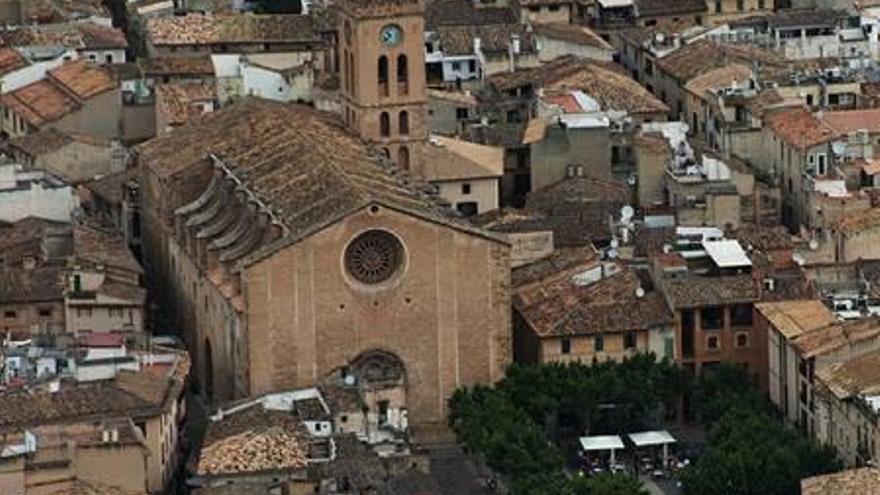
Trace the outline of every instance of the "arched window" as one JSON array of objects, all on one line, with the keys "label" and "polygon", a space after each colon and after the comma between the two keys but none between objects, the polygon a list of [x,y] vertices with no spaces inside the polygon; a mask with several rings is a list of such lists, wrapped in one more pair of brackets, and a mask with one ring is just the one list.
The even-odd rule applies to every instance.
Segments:
[{"label": "arched window", "polygon": [[348,69],[349,73],[349,93],[354,96],[357,92],[356,87],[357,81],[356,83],[355,75],[354,58],[352,53],[349,53]]},{"label": "arched window", "polygon": [[404,95],[408,94],[408,57],[404,54],[400,54],[397,59],[397,72],[398,92],[400,95]]},{"label": "arched window", "polygon": [[390,115],[386,112],[382,112],[380,115],[380,134],[382,137],[386,137],[390,136]]},{"label": "arched window", "polygon": [[398,127],[399,127],[398,131],[400,135],[409,135],[409,126],[408,111],[401,111],[399,114],[399,123]]},{"label": "arched window", "polygon": [[383,154],[385,158],[390,160],[391,157],[390,152],[388,148],[382,148],[382,154]]},{"label": "arched window", "polygon": [[388,59],[385,55],[381,55],[378,59],[377,66],[377,72],[379,91],[380,96],[385,96],[386,98],[389,94],[389,90]]},{"label": "arched window", "polygon": [[409,164],[410,160],[408,148],[405,146],[401,146],[398,150],[398,161],[397,165],[401,168],[405,170],[409,170]]}]

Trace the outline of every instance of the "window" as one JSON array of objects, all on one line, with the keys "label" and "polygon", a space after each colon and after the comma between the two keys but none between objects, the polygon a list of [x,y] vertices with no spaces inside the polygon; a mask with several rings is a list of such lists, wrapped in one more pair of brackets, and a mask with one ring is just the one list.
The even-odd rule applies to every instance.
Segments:
[{"label": "window", "polygon": [[548,7],[548,10],[551,12],[556,12],[560,10],[560,6],[558,5],[552,5]]},{"label": "window", "polygon": [[540,11],[539,7],[535,6],[531,6],[530,8],[529,6],[529,11],[535,13],[539,12]]},{"label": "window", "polygon": [[427,55],[428,54],[432,54],[433,52],[433,44],[431,43],[425,43],[425,47]]},{"label": "window", "polygon": [[829,105],[838,105],[840,102],[840,95],[838,94],[832,94],[828,95],[828,101]]},{"label": "window", "polygon": [[39,311],[39,316],[42,317],[50,317],[52,314],[52,310],[49,308],[41,308],[37,311]]},{"label": "window", "polygon": [[714,8],[714,12],[717,13],[721,13],[722,11],[722,1],[720,0],[715,0]]},{"label": "window", "polygon": [[409,126],[408,111],[401,111],[399,114],[398,130],[399,134],[404,135],[409,135]]},{"label": "window", "polygon": [[635,331],[629,331],[624,334],[624,349],[635,349],[637,346],[637,335]]},{"label": "window", "polygon": [[819,176],[823,176],[827,174],[827,169],[826,156],[823,152],[823,154],[816,154],[817,162],[817,173]]},{"label": "window", "polygon": [[604,336],[601,334],[599,334],[594,337],[594,351],[596,352],[600,352],[604,351]]},{"label": "window", "polygon": [[401,95],[408,95],[408,57],[404,54],[400,54],[397,59],[397,71],[398,93]]},{"label": "window", "polygon": [[806,94],[806,103],[808,106],[812,106],[813,104],[814,99],[812,94],[808,94],[807,96]]},{"label": "window", "polygon": [[753,322],[753,310],[751,304],[737,304],[730,307],[731,326],[751,326]]},{"label": "window", "polygon": [[566,338],[561,340],[561,353],[564,354],[570,354],[571,350],[571,343],[570,339]]},{"label": "window", "polygon": [[4,318],[9,319],[14,319],[18,316],[17,315],[16,311],[5,311],[4,314]]},{"label": "window", "polygon": [[386,112],[382,112],[380,115],[380,135],[383,137],[390,137],[390,115]]},{"label": "window", "polygon": [[719,336],[715,335],[709,335],[706,340],[706,348],[711,351],[720,349],[720,340]]},{"label": "window", "polygon": [[736,347],[741,348],[749,347],[748,346],[748,334],[746,333],[740,333],[736,335]]},{"label": "window", "polygon": [[91,317],[92,315],[92,309],[90,308],[77,308],[77,317]]},{"label": "window", "polygon": [[456,208],[462,215],[467,217],[475,215],[479,213],[478,203],[473,201],[466,202],[460,202],[456,204]]},{"label": "window", "polygon": [[469,183],[465,183],[461,185],[461,194],[466,195],[467,195],[471,194],[471,184]]},{"label": "window", "polygon": [[408,148],[405,146],[401,146],[398,150],[398,166],[405,170],[408,170],[410,165],[410,157]]},{"label": "window", "polygon": [[758,0],[758,9],[763,10],[765,9],[765,0]]},{"label": "window", "polygon": [[383,55],[378,58],[377,67],[378,75],[379,95],[385,97],[389,96],[388,75],[388,61],[387,56]]},{"label": "window", "polygon": [[468,66],[469,72],[473,73],[476,72],[476,62],[475,60],[471,60],[468,62]]},{"label": "window", "polygon": [[712,307],[708,308],[704,308],[700,310],[701,324],[701,328],[704,330],[715,330],[723,328],[723,310],[719,307]]},{"label": "window", "polygon": [[451,63],[451,69],[454,71],[458,71],[461,69],[460,62],[456,61]]},{"label": "window", "polygon": [[404,249],[401,243],[394,235],[382,230],[370,230],[360,235],[350,242],[345,251],[344,260],[346,272],[357,281],[366,284],[378,284],[388,280],[400,271],[404,258]]},{"label": "window", "polygon": [[468,119],[469,113],[468,108],[463,107],[459,107],[457,108],[456,109],[456,119],[460,120],[464,120]]},{"label": "window", "polygon": [[737,9],[738,11],[742,11],[746,9],[745,8],[744,0],[737,0]]}]

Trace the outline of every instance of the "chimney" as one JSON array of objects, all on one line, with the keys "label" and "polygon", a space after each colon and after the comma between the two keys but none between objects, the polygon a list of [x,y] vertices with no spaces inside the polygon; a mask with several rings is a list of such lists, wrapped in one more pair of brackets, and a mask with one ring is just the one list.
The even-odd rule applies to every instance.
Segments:
[{"label": "chimney", "polygon": [[478,37],[474,37],[473,42],[473,50],[475,54],[479,54],[481,51],[481,39]]}]

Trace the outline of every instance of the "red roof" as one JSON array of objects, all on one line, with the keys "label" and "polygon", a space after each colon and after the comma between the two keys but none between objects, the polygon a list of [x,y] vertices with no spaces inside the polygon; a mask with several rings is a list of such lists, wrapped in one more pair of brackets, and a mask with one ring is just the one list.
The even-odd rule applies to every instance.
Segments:
[{"label": "red roof", "polygon": [[125,341],[122,335],[114,333],[105,332],[103,333],[94,333],[85,335],[80,338],[81,344],[87,347],[92,347],[96,348],[105,347],[121,347]]}]

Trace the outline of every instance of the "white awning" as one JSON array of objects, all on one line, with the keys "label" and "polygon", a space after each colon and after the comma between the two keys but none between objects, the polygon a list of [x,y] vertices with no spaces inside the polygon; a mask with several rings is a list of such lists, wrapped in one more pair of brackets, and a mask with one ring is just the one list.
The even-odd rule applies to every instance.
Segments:
[{"label": "white awning", "polygon": [[619,450],[624,448],[624,445],[620,437],[615,435],[610,435],[606,436],[588,436],[580,438],[581,447],[585,451]]},{"label": "white awning", "polygon": [[675,438],[666,430],[662,430],[658,431],[653,431],[641,432],[629,434],[630,439],[636,447],[653,446],[660,445],[671,444],[676,442]]},{"label": "white awning", "polygon": [[751,266],[752,263],[737,240],[721,240],[719,241],[704,241],[702,244],[704,249],[716,264],[719,268],[730,268]]},{"label": "white awning", "polygon": [[633,6],[634,2],[633,0],[598,0],[599,5],[603,8],[613,8],[626,7]]}]

